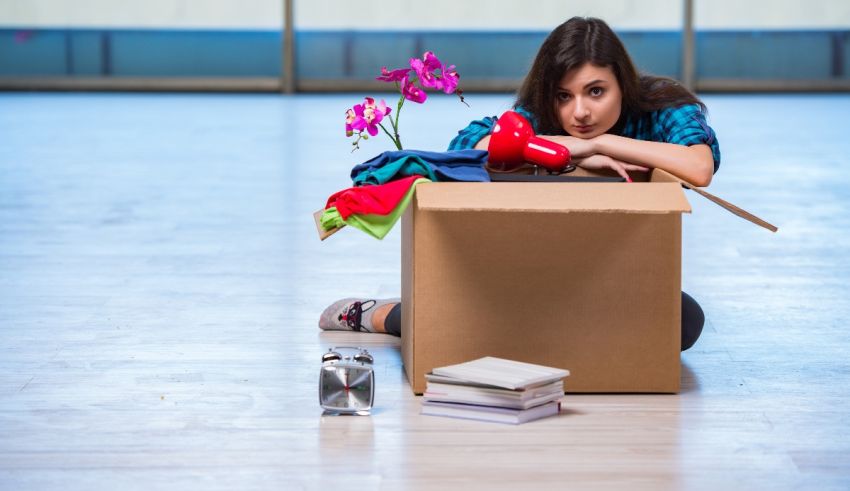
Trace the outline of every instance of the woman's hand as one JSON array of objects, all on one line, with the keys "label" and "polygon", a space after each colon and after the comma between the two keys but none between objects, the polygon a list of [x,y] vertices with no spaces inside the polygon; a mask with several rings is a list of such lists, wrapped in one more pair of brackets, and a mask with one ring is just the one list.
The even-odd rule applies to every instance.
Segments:
[{"label": "woman's hand", "polygon": [[539,137],[565,146],[569,151],[571,156],[575,158],[583,158],[588,157],[597,153],[597,151],[595,139],[583,139],[570,136],[556,135],[538,135]]},{"label": "woman's hand", "polygon": [[554,135],[538,135],[542,138],[563,145],[569,149],[572,158],[571,163],[586,169],[611,169],[631,183],[628,171],[635,171],[646,172],[650,169],[644,166],[628,163],[597,152],[598,152],[597,138],[585,139],[570,136]]},{"label": "woman's hand", "polygon": [[570,162],[585,169],[611,169],[616,172],[628,182],[632,181],[628,174],[628,171],[634,171],[647,172],[650,168],[621,161],[602,154],[597,154],[582,158],[575,158]]}]

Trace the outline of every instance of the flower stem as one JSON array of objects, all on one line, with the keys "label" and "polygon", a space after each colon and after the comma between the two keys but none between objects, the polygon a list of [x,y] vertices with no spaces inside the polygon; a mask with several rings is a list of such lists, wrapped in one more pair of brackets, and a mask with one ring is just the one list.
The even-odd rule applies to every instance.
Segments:
[{"label": "flower stem", "polygon": [[400,137],[398,130],[400,113],[405,101],[403,94],[402,94],[399,99],[394,120],[392,116],[389,118],[392,124],[395,136],[394,140],[399,150],[403,149],[402,148]]},{"label": "flower stem", "polygon": [[[401,145],[400,139],[398,139],[398,137],[397,133],[395,138],[385,127],[382,123],[378,123],[378,125],[387,135],[393,142],[396,146],[398,150],[402,150],[403,149]],[[392,123],[392,118],[389,118],[391,121]]]}]

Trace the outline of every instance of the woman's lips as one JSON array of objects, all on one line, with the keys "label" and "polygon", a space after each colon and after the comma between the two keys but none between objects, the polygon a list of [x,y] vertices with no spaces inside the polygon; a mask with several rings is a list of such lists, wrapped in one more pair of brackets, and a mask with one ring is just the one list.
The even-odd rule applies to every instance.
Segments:
[{"label": "woman's lips", "polygon": [[574,126],[577,132],[582,133],[588,133],[593,131],[593,125],[584,125],[582,126]]}]

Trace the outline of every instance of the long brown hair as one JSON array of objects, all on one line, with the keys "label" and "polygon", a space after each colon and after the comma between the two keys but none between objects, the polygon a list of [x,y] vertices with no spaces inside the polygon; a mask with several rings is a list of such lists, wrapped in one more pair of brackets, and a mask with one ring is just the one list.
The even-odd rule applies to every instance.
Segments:
[{"label": "long brown hair", "polygon": [[524,107],[537,118],[538,132],[545,134],[563,133],[556,111],[555,103],[558,86],[565,73],[588,63],[602,67],[610,67],[617,79],[622,93],[622,109],[620,119],[614,128],[620,128],[628,118],[637,118],[646,113],[665,108],[697,103],[705,112],[705,105],[691,92],[671,78],[639,74],[620,39],[603,20],[595,18],[573,17],[554,29],[543,43],[518,93],[515,105]]}]

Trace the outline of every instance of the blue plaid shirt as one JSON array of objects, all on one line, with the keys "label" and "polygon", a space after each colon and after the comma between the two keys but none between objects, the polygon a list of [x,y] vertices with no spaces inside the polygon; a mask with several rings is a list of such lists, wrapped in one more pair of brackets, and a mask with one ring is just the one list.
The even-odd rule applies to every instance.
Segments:
[{"label": "blue plaid shirt", "polygon": [[[720,149],[715,133],[707,123],[705,116],[697,104],[659,110],[646,114],[641,118],[627,120],[618,135],[640,140],[671,143],[683,145],[706,144],[710,146],[714,162],[714,172],[718,170],[720,163]],[[450,143],[449,150],[457,150],[473,148],[484,137],[489,135],[497,119],[496,117],[487,117],[471,122],[467,127],[459,131],[457,136]],[[514,109],[528,119],[537,132],[536,118],[523,108]]]}]

